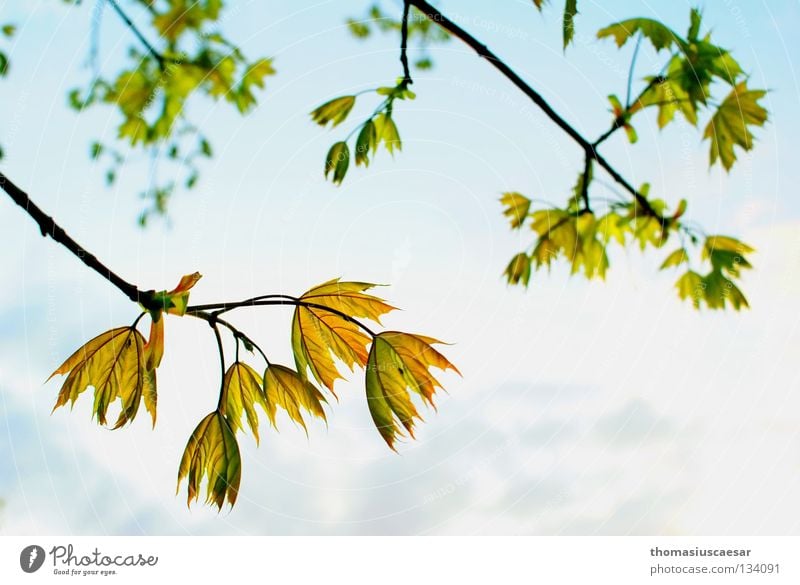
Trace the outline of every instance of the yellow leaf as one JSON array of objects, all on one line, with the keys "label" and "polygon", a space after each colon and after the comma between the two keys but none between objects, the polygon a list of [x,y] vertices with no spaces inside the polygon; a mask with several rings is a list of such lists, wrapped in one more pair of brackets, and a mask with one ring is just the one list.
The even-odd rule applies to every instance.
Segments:
[{"label": "yellow leaf", "polygon": [[425,403],[433,407],[433,396],[437,387],[441,389],[441,384],[429,371],[432,366],[443,371],[449,369],[459,373],[456,367],[430,345],[442,343],[432,338],[388,330],[376,336],[370,350],[366,371],[366,390],[369,409],[376,427],[390,448],[394,449],[394,442],[397,437],[405,435],[400,425],[413,438],[414,418],[421,419],[411,399],[410,389],[421,397]]},{"label": "yellow leaf", "polygon": [[264,387],[266,398],[266,410],[272,425],[276,428],[276,414],[278,405],[284,409],[292,420],[299,424],[307,433],[307,428],[300,409],[306,410],[313,415],[326,420],[326,418],[322,405],[326,400],[319,390],[310,382],[302,377],[296,372],[284,366],[271,364],[267,368],[264,375]]},{"label": "yellow leaf", "polygon": [[74,405],[79,395],[91,385],[94,389],[93,414],[101,425],[105,425],[108,407],[116,400],[120,400],[122,409],[114,428],[118,428],[128,422],[134,420],[144,393],[147,397],[146,402],[155,423],[155,372],[148,371],[145,363],[144,338],[135,328],[127,326],[110,330],[92,339],[69,357],[50,377],[68,374],[59,394],[53,411],[69,402]]},{"label": "yellow leaf", "polygon": [[515,192],[506,192],[501,196],[500,203],[507,208],[502,212],[510,221],[512,229],[517,229],[523,224],[528,214],[531,204],[531,200],[519,193]]},{"label": "yellow leaf", "polygon": [[234,505],[238,494],[241,476],[241,461],[239,449],[234,433],[224,415],[218,411],[213,411],[202,420],[191,435],[180,462],[178,478],[178,491],[182,480],[186,476],[188,491],[187,506],[198,499],[200,486],[204,478],[208,479],[206,503],[215,505],[221,510],[226,498],[230,506]]},{"label": "yellow leaf", "polygon": [[223,382],[223,396],[221,412],[228,420],[233,431],[243,428],[241,421],[242,415],[244,414],[257,442],[259,441],[258,427],[259,423],[258,417],[255,407],[257,403],[266,408],[260,377],[256,371],[245,363],[236,362],[227,370]]},{"label": "yellow leaf", "polygon": [[355,365],[366,365],[368,353],[367,346],[372,338],[346,317],[364,318],[379,322],[380,316],[394,309],[380,298],[363,293],[377,285],[360,282],[341,282],[336,278],[310,290],[299,299],[313,306],[299,306],[295,309],[292,327],[292,344],[297,371],[304,377],[309,369],[316,380],[333,392],[334,382],[341,377],[333,358],[338,358],[353,371]]},{"label": "yellow leaf", "polygon": [[160,311],[155,311],[151,316],[151,324],[149,336],[147,342],[144,346],[146,370],[155,370],[160,364],[164,351],[164,318]]},{"label": "yellow leaf", "polygon": [[333,128],[345,120],[355,104],[356,97],[351,95],[336,98],[329,101],[320,106],[311,112],[312,120],[320,125],[324,126],[330,123]]}]

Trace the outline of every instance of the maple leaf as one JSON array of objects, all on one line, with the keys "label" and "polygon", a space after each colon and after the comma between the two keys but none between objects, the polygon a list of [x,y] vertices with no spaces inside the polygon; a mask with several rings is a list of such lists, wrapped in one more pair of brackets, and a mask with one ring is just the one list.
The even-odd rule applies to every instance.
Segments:
[{"label": "maple leaf", "polygon": [[309,369],[313,377],[332,392],[335,380],[342,378],[333,359],[338,358],[353,371],[355,365],[364,366],[368,355],[367,346],[372,338],[346,317],[366,318],[379,323],[379,317],[395,308],[381,299],[364,293],[377,285],[360,282],[342,282],[338,279],[333,279],[313,288],[300,297],[301,301],[312,305],[298,305],[294,312],[292,327],[292,345],[296,367],[299,374],[305,378]]},{"label": "maple leaf", "polygon": [[754,138],[748,126],[763,126],[768,116],[766,109],[756,102],[766,94],[766,90],[751,90],[746,87],[748,82],[744,81],[736,85],[719,107],[705,129],[704,139],[711,139],[710,156],[710,166],[719,159],[726,170],[730,170],[737,158],[733,147],[738,145],[745,150],[751,150]]},{"label": "maple leaf", "polygon": [[531,204],[531,200],[520,193],[514,192],[507,192],[502,194],[500,202],[505,208],[503,214],[509,218],[512,230],[521,227],[527,217]]},{"label": "maple leaf", "polygon": [[442,342],[429,337],[393,331],[385,331],[376,336],[371,347],[366,368],[366,389],[369,411],[378,430],[390,448],[395,450],[394,443],[397,437],[405,434],[399,425],[413,438],[414,418],[422,420],[411,398],[409,389],[420,396],[429,406],[434,406],[433,399],[436,388],[441,388],[441,384],[429,371],[432,366],[443,371],[449,369],[459,373],[456,367],[431,346]]},{"label": "maple leaf", "polygon": [[198,499],[200,486],[205,476],[208,480],[206,503],[214,503],[220,510],[226,499],[231,506],[235,504],[238,494],[241,477],[241,459],[238,444],[229,422],[222,412],[214,411],[202,419],[192,434],[185,449],[179,466],[178,491],[183,478],[187,478],[188,495],[187,506]]},{"label": "maple leaf", "polygon": [[155,424],[156,383],[155,372],[147,369],[145,361],[144,338],[134,327],[126,326],[110,330],[95,337],[72,354],[48,379],[56,375],[68,375],[58,395],[53,411],[69,402],[73,405],[79,396],[91,385],[94,389],[93,415],[97,418],[99,424],[105,425],[108,408],[115,400],[120,399],[122,409],[114,426],[118,428],[134,419],[143,396]]},{"label": "maple leaf", "polygon": [[258,444],[259,440],[258,428],[260,422],[254,405],[259,404],[266,409],[265,399],[260,377],[254,369],[245,363],[237,361],[228,368],[223,379],[223,398],[221,402],[221,412],[225,416],[234,432],[238,429],[243,429],[241,420],[244,415]]},{"label": "maple leaf", "polygon": [[284,409],[292,420],[299,424],[307,433],[307,428],[300,409],[308,411],[313,415],[326,420],[326,418],[322,405],[326,400],[319,390],[310,382],[302,377],[295,371],[282,365],[270,364],[267,368],[264,375],[264,387],[266,398],[265,402],[266,410],[272,424],[276,428],[276,414],[278,405]]}]

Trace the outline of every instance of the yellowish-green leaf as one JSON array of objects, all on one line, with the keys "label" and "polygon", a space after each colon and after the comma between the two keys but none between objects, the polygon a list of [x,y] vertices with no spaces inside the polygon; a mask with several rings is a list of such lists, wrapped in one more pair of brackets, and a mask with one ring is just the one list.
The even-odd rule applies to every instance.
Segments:
[{"label": "yellowish-green leaf", "polygon": [[93,414],[101,425],[105,425],[108,407],[119,398],[121,410],[114,429],[134,420],[147,385],[147,395],[152,396],[153,409],[151,413],[155,423],[155,372],[149,372],[146,368],[143,336],[133,327],[127,326],[110,330],[92,339],[70,356],[50,377],[57,375],[67,375],[53,410],[69,402],[73,405],[81,393],[91,386],[94,390]]},{"label": "yellowish-green leaf", "polygon": [[377,135],[374,123],[370,118],[362,127],[357,138],[355,160],[357,166],[360,165],[368,166],[369,162],[369,152],[375,153],[378,143]]},{"label": "yellowish-green leaf", "polygon": [[365,318],[379,323],[380,316],[395,308],[381,299],[363,292],[377,285],[360,282],[343,282],[333,279],[309,290],[300,299],[306,306],[296,306],[292,325],[292,347],[298,372],[305,377],[308,370],[319,383],[333,392],[334,382],[341,377],[335,363],[334,358],[342,361],[352,371],[355,365],[361,366],[366,365],[370,336],[346,317]]},{"label": "yellowish-green leaf", "polygon": [[272,425],[276,428],[276,417],[277,407],[283,408],[292,420],[300,425],[307,432],[306,424],[302,414],[303,409],[314,416],[327,420],[322,405],[327,401],[319,390],[309,381],[301,376],[295,371],[282,365],[270,364],[267,368],[264,375],[264,387],[266,395],[266,410]]},{"label": "yellowish-green leaf", "polygon": [[312,120],[320,125],[324,126],[331,122],[333,128],[345,120],[354,106],[356,100],[355,96],[349,95],[336,98],[325,103],[311,112]]},{"label": "yellowish-green leaf", "polygon": [[334,143],[327,155],[325,163],[325,177],[327,178],[330,173],[334,173],[332,179],[335,184],[341,184],[345,176],[349,166],[350,154],[349,148],[346,142],[342,141]]},{"label": "yellowish-green leaf", "polygon": [[575,17],[578,13],[577,4],[577,0],[566,0],[563,16],[563,48],[566,49],[574,37],[575,28],[574,25]]},{"label": "yellowish-green leaf", "polygon": [[220,511],[226,499],[231,506],[235,504],[238,494],[241,477],[241,461],[239,449],[234,432],[225,416],[220,411],[213,411],[202,420],[191,435],[180,462],[178,478],[178,491],[183,478],[187,478],[188,492],[187,505],[198,499],[201,483],[207,478],[207,492],[206,503],[216,505]]},{"label": "yellowish-green leaf", "polygon": [[689,270],[681,276],[676,283],[676,287],[678,291],[679,297],[683,300],[691,300],[695,308],[699,308],[700,302],[704,297],[704,291],[703,278],[697,273],[691,270]]},{"label": "yellowish-green leaf", "polygon": [[421,419],[411,399],[410,390],[420,396],[427,405],[433,406],[433,398],[436,388],[442,388],[439,382],[429,371],[434,367],[443,371],[449,369],[458,373],[456,367],[431,346],[442,342],[428,337],[392,331],[388,331],[376,335],[370,350],[366,371],[366,391],[369,409],[376,427],[390,448],[395,449],[394,444],[397,437],[407,434],[413,437],[414,419]]},{"label": "yellowish-green leaf", "polygon": [[532,260],[526,253],[519,253],[512,258],[504,272],[509,284],[517,285],[521,282],[527,287],[531,276],[531,266]]},{"label": "yellowish-green leaf", "polygon": [[531,204],[531,200],[519,193],[515,192],[505,192],[500,199],[500,203],[506,208],[503,213],[510,221],[512,229],[519,228],[524,222],[528,214]]},{"label": "yellowish-green leaf", "polygon": [[229,367],[223,380],[223,397],[220,411],[227,419],[233,431],[243,430],[242,415],[246,416],[247,422],[257,442],[259,441],[259,419],[255,407],[257,403],[267,410],[261,383],[261,378],[257,372],[247,364],[237,361]]},{"label": "yellowish-green leaf", "polygon": [[254,85],[260,88],[264,88],[264,78],[269,75],[274,75],[276,71],[274,70],[272,59],[264,58],[251,64],[245,72],[242,83],[245,87]]},{"label": "yellowish-green leaf", "polygon": [[683,248],[679,248],[671,253],[670,253],[660,266],[660,270],[664,270],[671,267],[676,267],[688,261],[688,256],[686,250]]},{"label": "yellowish-green leaf", "polygon": [[378,141],[383,143],[388,152],[393,155],[395,149],[402,150],[402,144],[397,127],[391,117],[385,114],[379,114],[374,119],[375,128]]},{"label": "yellowish-green leaf", "polygon": [[600,39],[612,36],[618,47],[622,47],[629,39],[639,32],[645,37],[649,39],[657,51],[664,49],[668,49],[674,44],[680,44],[680,37],[662,23],[653,19],[645,18],[635,18],[615,23],[598,31],[597,36]]},{"label": "yellowish-green leaf", "polygon": [[160,364],[163,357],[164,349],[164,318],[161,311],[155,311],[151,313],[151,325],[148,340],[144,346],[145,358],[145,366],[147,370],[155,370]]},{"label": "yellowish-green leaf", "polygon": [[711,143],[710,152],[710,163],[711,167],[719,159],[726,170],[730,170],[736,160],[735,145],[746,151],[752,148],[754,137],[748,126],[763,126],[767,119],[767,110],[757,103],[767,92],[763,90],[751,90],[746,87],[748,82],[744,81],[736,85],[717,110],[706,127],[704,134],[704,139],[710,139]]}]

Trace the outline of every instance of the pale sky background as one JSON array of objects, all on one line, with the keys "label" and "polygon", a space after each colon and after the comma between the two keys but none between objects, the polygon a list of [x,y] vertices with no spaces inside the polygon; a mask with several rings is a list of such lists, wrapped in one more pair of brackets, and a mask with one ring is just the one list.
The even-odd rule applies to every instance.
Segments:
[{"label": "pale sky background", "polygon": [[[0,196],[0,231],[5,242],[0,265],[0,479],[0,532],[8,534],[795,534],[800,533],[800,274],[800,210],[796,137],[800,135],[798,79],[800,2],[700,1],[718,43],[733,50],[756,87],[766,87],[771,120],[730,174],[707,168],[708,145],[683,121],[659,133],[650,114],[637,123],[640,141],[632,147],[619,134],[604,151],[634,183],[650,180],[653,193],[672,201],[689,198],[691,215],[709,231],[739,236],[759,250],[743,285],[753,309],[743,314],[696,312],[676,299],[674,275],[655,270],[665,254],[615,250],[606,283],[568,277],[563,267],[534,276],[529,290],[506,287],[500,275],[509,258],[528,243],[529,235],[510,233],[496,199],[506,189],[562,203],[581,167],[581,153],[506,81],[457,41],[435,49],[436,69],[414,76],[418,99],[395,110],[405,148],[394,160],[382,154],[368,170],[353,169],[340,189],[321,178],[325,151],[350,125],[328,133],[309,122],[308,111],[331,97],[390,82],[399,74],[396,38],[382,37],[363,43],[350,39],[343,20],[364,11],[369,2],[237,2],[222,26],[251,55],[273,55],[276,68],[256,111],[243,119],[228,106],[193,98],[192,118],[203,126],[216,148],[197,188],[173,198],[170,226],[157,222],[142,232],[135,221],[150,168],[146,159],[130,162],[112,190],[103,185],[103,168],[88,161],[89,142],[113,138],[118,117],[109,107],[77,115],[66,107],[67,90],[90,79],[86,61],[94,1],[70,9],[55,1],[4,1],[0,21],[16,21],[20,32],[10,45],[11,76],[0,82],[2,169],[79,241],[127,279],[145,288],[171,288],[183,274],[198,270],[205,276],[192,293],[193,302],[231,300],[269,292],[297,293],[334,276],[388,284],[382,294],[403,310],[386,318],[387,327],[428,334],[455,343],[445,350],[465,376],[447,376],[438,412],[426,412],[416,440],[389,451],[369,420],[361,372],[337,387],[341,402],[330,405],[329,424],[310,424],[309,438],[284,419],[280,435],[264,427],[261,447],[242,437],[243,477],[238,506],[220,514],[199,504],[187,510],[184,490],[174,495],[178,461],[192,428],[215,405],[219,379],[216,346],[204,322],[171,318],[167,321],[167,352],[159,372],[159,415],[153,431],[144,412],[132,426],[114,432],[91,423],[88,393],[74,408],[50,413],[60,382],[42,383],[70,352],[101,331],[131,322],[137,311],[119,292],[50,240],[8,199]],[[441,2],[436,3],[506,59],[580,130],[594,137],[608,125],[606,94],[623,94],[631,50],[593,39],[596,28],[621,18],[654,15],[685,32],[689,2],[582,2],[576,45],[561,53],[560,1],[540,15],[529,0]],[[242,312],[235,317],[279,363],[291,363],[288,308]],[[108,9],[102,14],[100,54],[103,69],[112,72],[132,38]],[[644,50],[638,63],[641,76],[658,68],[662,61]],[[367,98],[352,117],[375,107]]]}]

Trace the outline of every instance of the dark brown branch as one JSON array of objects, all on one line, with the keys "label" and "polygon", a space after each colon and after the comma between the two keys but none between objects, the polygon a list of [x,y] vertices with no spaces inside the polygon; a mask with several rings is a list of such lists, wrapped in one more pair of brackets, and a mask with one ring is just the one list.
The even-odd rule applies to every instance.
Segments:
[{"label": "dark brown branch", "polygon": [[142,291],[136,286],[124,280],[101,262],[92,254],[87,251],[71,237],[67,234],[63,228],[31,201],[27,194],[14,184],[4,173],[0,172],[0,187],[10,196],[12,200],[25,210],[32,219],[38,224],[41,234],[45,237],[49,236],[57,242],[63,245],[87,266],[92,269],[116,287],[132,301],[140,304],[147,309],[154,309],[159,308],[153,301],[152,291]]},{"label": "dark brown branch", "polygon": [[560,128],[577,143],[587,155],[597,161],[598,165],[608,172],[611,177],[633,196],[646,213],[657,219],[663,225],[667,220],[652,207],[646,197],[640,193],[611,166],[596,150],[593,145],[570,124],[555,111],[544,98],[486,46],[454,22],[425,0],[406,0],[412,5],[420,10],[433,22],[469,46],[510,81],[532,101]]},{"label": "dark brown branch", "polygon": [[413,82],[410,71],[407,54],[408,40],[408,24],[410,8],[410,4],[409,0],[404,0],[404,5],[401,28],[401,46],[400,59],[404,72],[403,83],[410,86]]},{"label": "dark brown branch", "polygon": [[116,0],[107,0],[108,2],[126,25],[134,34],[146,49],[156,60],[161,68],[163,69],[165,64],[165,59],[153,46],[145,37],[119,5]]},{"label": "dark brown branch", "polygon": [[[217,303],[189,306],[186,311],[186,315],[194,315],[204,319],[207,317],[216,319],[219,314],[239,308],[249,307],[285,305],[292,306],[301,306],[324,311],[334,314],[359,327],[374,338],[377,334],[360,321],[341,311],[321,304],[305,301],[301,299],[287,295],[264,295],[242,301],[227,303]],[[208,315],[207,311],[214,311]]]}]

